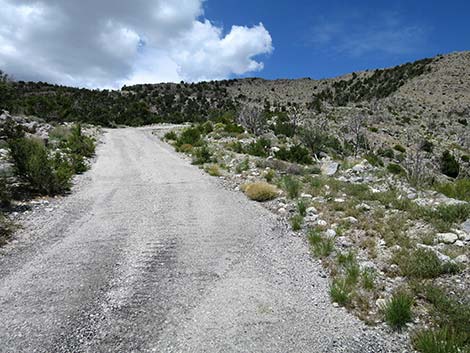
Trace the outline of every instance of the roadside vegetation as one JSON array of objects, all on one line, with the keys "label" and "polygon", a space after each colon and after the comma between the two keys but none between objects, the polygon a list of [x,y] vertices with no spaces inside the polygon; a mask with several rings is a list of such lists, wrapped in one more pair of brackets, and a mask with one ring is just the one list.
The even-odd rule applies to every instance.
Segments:
[{"label": "roadside vegetation", "polygon": [[0,245],[5,244],[14,231],[15,226],[8,216],[10,212],[15,206],[16,201],[22,201],[39,196],[53,196],[66,193],[71,189],[73,175],[85,172],[88,168],[87,160],[95,154],[95,140],[84,134],[80,124],[64,126],[58,125],[50,132],[48,140],[42,139],[33,134],[22,125],[17,123],[11,119],[5,119],[0,126],[0,141],[8,153],[7,160],[12,166],[0,175]]}]

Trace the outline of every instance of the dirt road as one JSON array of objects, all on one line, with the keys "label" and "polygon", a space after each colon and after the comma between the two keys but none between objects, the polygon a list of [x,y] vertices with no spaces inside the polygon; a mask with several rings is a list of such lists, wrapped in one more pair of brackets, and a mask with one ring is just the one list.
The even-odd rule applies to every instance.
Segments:
[{"label": "dirt road", "polygon": [[218,180],[207,175],[181,158],[146,129],[119,129],[107,131],[98,150],[98,157],[91,170],[83,176],[71,195],[51,205],[56,209],[45,208],[28,217],[16,242],[0,250],[0,352],[353,352],[406,352],[399,338],[376,328],[369,328],[340,308],[333,308],[328,297],[328,282],[319,265],[312,261],[305,242],[289,233],[288,229],[260,205],[247,200],[242,194],[224,189]]}]

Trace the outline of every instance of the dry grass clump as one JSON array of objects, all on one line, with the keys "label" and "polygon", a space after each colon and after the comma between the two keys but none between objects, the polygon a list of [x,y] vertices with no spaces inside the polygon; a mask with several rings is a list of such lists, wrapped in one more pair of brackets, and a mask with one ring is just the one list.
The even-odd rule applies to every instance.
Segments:
[{"label": "dry grass clump", "polygon": [[261,202],[270,200],[275,199],[278,195],[278,189],[273,185],[263,182],[254,182],[256,183],[251,183],[243,185],[242,189],[249,198],[253,200]]}]

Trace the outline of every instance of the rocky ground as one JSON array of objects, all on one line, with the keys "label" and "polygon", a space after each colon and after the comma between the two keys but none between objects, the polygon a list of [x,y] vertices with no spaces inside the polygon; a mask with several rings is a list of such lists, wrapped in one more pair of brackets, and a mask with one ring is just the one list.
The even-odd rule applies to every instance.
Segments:
[{"label": "rocky ground", "polygon": [[[352,279],[353,284],[344,289],[349,297],[343,303],[332,300],[335,306],[344,306],[371,325],[379,325],[384,322],[384,307],[396,291],[404,290],[419,293],[421,287],[434,286],[444,289],[462,303],[469,303],[470,275],[469,265],[470,249],[470,210],[468,202],[451,198],[427,188],[412,186],[405,177],[391,173],[383,166],[375,166],[359,156],[342,159],[324,155],[309,165],[300,165],[277,160],[273,156],[289,139],[280,141],[273,134],[261,136],[273,141],[266,156],[259,157],[233,151],[234,144],[241,144],[245,148],[258,139],[248,134],[228,134],[216,128],[204,138],[212,155],[212,161],[201,166],[210,174],[221,179],[228,189],[243,191],[244,185],[268,182],[278,187],[278,195],[272,200],[261,203],[282,221],[290,223],[296,235],[310,243],[312,254],[324,267],[329,274],[332,286],[344,279]],[[433,325],[429,304],[418,294],[413,310],[413,320],[406,325],[411,337],[417,330]],[[464,209],[463,216],[449,219],[440,214]],[[428,266],[445,266],[447,270],[433,270],[429,273],[419,266],[424,263]],[[189,159],[195,161],[196,149],[184,147]],[[428,259],[421,259],[422,254],[430,255],[437,264],[427,264]],[[286,179],[296,183],[296,190],[292,191],[292,186],[286,185]],[[416,259],[416,263],[404,261],[409,258]]]}]

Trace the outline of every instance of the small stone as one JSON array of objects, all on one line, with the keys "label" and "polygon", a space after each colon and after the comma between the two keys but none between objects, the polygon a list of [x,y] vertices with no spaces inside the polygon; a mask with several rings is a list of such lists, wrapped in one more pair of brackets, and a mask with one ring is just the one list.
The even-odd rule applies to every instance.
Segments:
[{"label": "small stone", "polygon": [[351,216],[349,217],[347,217],[343,219],[345,221],[351,224],[357,224],[358,222],[359,221],[355,218]]},{"label": "small stone", "polygon": [[339,167],[339,163],[329,160],[325,160],[327,161],[324,161],[321,167],[321,170],[322,174],[329,176],[333,176],[337,171]]},{"label": "small stone", "polygon": [[339,203],[343,203],[346,201],[342,198],[336,198],[335,197],[334,202]]},{"label": "small stone", "polygon": [[376,300],[376,304],[378,308],[384,308],[386,306],[387,302],[385,299],[380,298]]},{"label": "small stone", "polygon": [[463,254],[464,255],[460,255],[455,258],[455,262],[460,263],[468,263],[469,261],[469,259],[467,255]]},{"label": "small stone", "polygon": [[313,207],[309,207],[306,209],[306,213],[309,215],[313,215],[318,213],[318,212],[316,208],[312,206]]},{"label": "small stone", "polygon": [[325,221],[320,219],[320,220],[317,221],[317,225],[320,226],[325,227],[323,226],[327,226],[328,223]]},{"label": "small stone", "polygon": [[305,198],[310,199],[314,197],[310,194],[304,193],[303,193],[299,196],[302,198]]},{"label": "small stone", "polygon": [[332,229],[328,229],[325,233],[326,237],[331,238],[335,238],[336,236],[336,231]]},{"label": "small stone", "polygon": [[452,244],[456,242],[459,238],[455,233],[439,233],[438,235],[437,233],[436,239],[438,242],[446,244]]},{"label": "small stone", "polygon": [[286,209],[282,207],[278,209],[278,213],[283,214],[287,213],[286,212]]},{"label": "small stone", "polygon": [[364,203],[362,203],[358,205],[357,204],[356,209],[361,210],[367,211],[371,210],[371,207],[368,205]]},{"label": "small stone", "polygon": [[470,234],[470,219],[467,220],[463,223],[461,225],[461,229],[468,234]]},{"label": "small stone", "polygon": [[458,240],[453,244],[459,247],[464,247],[465,245],[463,241],[459,240]]}]

